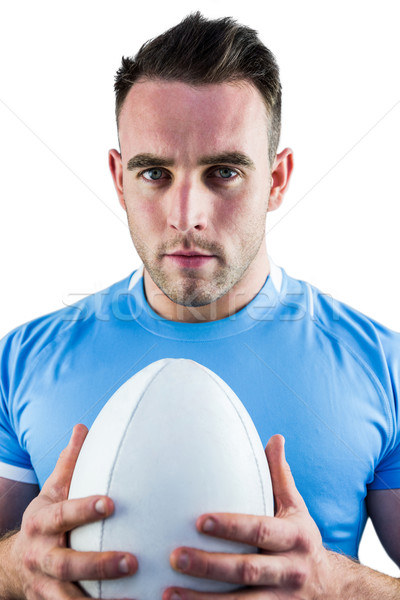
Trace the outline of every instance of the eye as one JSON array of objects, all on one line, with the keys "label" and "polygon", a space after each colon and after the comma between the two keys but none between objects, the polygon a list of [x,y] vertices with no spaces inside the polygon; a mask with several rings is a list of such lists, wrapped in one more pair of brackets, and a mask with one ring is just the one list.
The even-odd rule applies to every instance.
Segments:
[{"label": "eye", "polygon": [[233,169],[226,167],[219,167],[219,168],[214,171],[213,171],[219,179],[231,180],[236,179],[239,175],[237,171]]},{"label": "eye", "polygon": [[146,180],[149,181],[156,181],[161,179],[163,175],[163,170],[159,168],[152,168],[146,170],[139,174]]}]

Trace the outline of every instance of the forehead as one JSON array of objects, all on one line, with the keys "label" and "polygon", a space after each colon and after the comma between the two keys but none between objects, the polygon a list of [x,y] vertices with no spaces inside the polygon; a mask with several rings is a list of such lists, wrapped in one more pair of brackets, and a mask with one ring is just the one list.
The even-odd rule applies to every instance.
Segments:
[{"label": "forehead", "polygon": [[170,153],[173,148],[176,155],[180,148],[188,157],[190,152],[207,154],[224,150],[258,151],[258,146],[265,153],[268,120],[265,106],[261,94],[252,84],[245,81],[191,86],[183,82],[159,80],[143,80],[134,84],[127,95],[119,117],[119,136],[122,152],[141,152]]}]

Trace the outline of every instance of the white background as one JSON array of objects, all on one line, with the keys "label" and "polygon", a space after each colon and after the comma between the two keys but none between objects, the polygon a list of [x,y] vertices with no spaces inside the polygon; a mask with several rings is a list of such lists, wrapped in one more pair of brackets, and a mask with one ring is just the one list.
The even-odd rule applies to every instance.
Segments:
[{"label": "white background", "polygon": [[[21,323],[72,302],[125,276],[139,265],[107,167],[107,150],[117,145],[114,117],[113,79],[122,55],[133,55],[142,43],[180,21],[188,12],[199,9],[208,17],[231,16],[258,30],[264,43],[274,52],[280,65],[284,96],[283,127],[280,149],[290,145],[295,152],[295,171],[284,206],[267,220],[268,248],[276,263],[284,267],[290,275],[305,279],[392,328],[400,330],[397,230],[400,216],[399,154],[400,96],[399,60],[400,52],[398,1],[269,1],[199,1],[138,3],[119,0],[111,2],[71,0],[67,3],[23,0],[3,7],[0,40],[0,151],[1,155],[0,202],[0,245],[1,259],[0,336]],[[361,561],[398,577],[398,569],[385,556],[368,525],[361,549]]]}]

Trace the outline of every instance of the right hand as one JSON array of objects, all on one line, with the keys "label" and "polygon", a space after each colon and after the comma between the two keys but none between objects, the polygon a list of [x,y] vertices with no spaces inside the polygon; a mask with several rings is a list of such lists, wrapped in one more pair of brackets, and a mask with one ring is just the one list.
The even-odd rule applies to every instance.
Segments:
[{"label": "right hand", "polygon": [[61,453],[54,470],[47,480],[38,496],[29,504],[24,513],[20,530],[14,537],[11,551],[14,559],[15,573],[18,583],[17,597],[33,600],[41,599],[62,600],[87,597],[73,581],[88,580],[110,579],[133,575],[137,571],[138,563],[134,555],[122,552],[80,552],[67,548],[67,532],[78,526],[105,518],[112,514],[114,506],[110,497],[96,496],[68,500],[69,487],[78,455],[88,431],[83,424],[74,427],[72,435],[68,445]]}]

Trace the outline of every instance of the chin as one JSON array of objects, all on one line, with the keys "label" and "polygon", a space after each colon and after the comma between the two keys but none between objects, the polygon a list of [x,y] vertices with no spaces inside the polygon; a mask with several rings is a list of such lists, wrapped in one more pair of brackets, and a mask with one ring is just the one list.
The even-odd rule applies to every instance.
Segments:
[{"label": "chin", "polygon": [[211,304],[220,298],[223,294],[218,295],[212,294],[206,291],[198,290],[187,292],[178,292],[175,290],[162,290],[169,299],[175,303],[182,306],[189,307],[199,307]]},{"label": "chin", "polygon": [[171,286],[166,285],[164,286],[157,284],[163,293],[172,301],[177,304],[187,307],[199,307],[209,305],[215,302],[229,292],[232,286],[226,284],[223,286],[218,286],[214,283],[205,283],[197,280],[191,280],[189,281],[181,282],[181,285],[172,284]]},{"label": "chin", "polygon": [[198,274],[176,277],[158,268],[153,268],[146,265],[145,266],[152,280],[155,284],[170,300],[176,304],[187,307],[199,307],[209,305],[215,302],[228,293],[236,284],[240,279],[243,274],[244,269],[223,269],[206,279],[203,278]]}]

